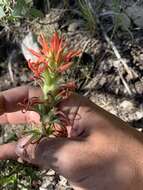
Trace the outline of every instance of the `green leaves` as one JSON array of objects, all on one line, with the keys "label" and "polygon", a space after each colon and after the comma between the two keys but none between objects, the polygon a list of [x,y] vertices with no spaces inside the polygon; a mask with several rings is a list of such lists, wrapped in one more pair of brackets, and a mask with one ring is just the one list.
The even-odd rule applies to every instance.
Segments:
[{"label": "green leaves", "polygon": [[9,185],[7,184],[14,184],[16,180],[16,176],[15,175],[11,175],[9,176],[4,176],[4,177],[0,179],[0,186],[4,186],[5,184]]},{"label": "green leaves", "polygon": [[39,10],[32,7],[29,12],[29,15],[34,18],[41,17],[43,17],[44,16],[42,12]]},{"label": "green leaves", "polygon": [[119,28],[126,32],[130,35],[130,36],[133,41],[133,35],[131,31],[130,30],[131,21],[130,19],[122,7],[122,5],[121,0],[112,0],[112,4],[113,20],[113,24],[114,24],[112,33],[111,38],[113,38],[113,37]]},{"label": "green leaves", "polygon": [[21,163],[18,163],[14,161],[1,161],[0,182],[0,189],[9,190],[26,190],[33,189],[32,186],[32,182],[36,180],[36,181],[40,180],[41,182],[42,174],[39,172],[41,171],[36,170],[37,168],[32,167],[34,166],[26,165],[27,164],[22,165]]},{"label": "green leaves", "polygon": [[5,13],[2,7],[0,5],[0,19],[5,16]]},{"label": "green leaves", "polygon": [[87,27],[90,31],[90,32],[94,34],[96,30],[97,27],[95,26],[97,25],[96,21],[96,17],[94,13],[94,11],[91,5],[90,0],[89,2],[86,0],[78,0],[78,4],[81,12],[81,14],[85,21],[86,21]]},{"label": "green leaves", "polygon": [[27,4],[25,0],[18,0],[16,4],[12,13],[12,16],[17,17],[25,16],[29,10],[28,4]]},{"label": "green leaves", "polygon": [[27,16],[35,18],[38,17],[42,17],[43,15],[43,13],[42,12],[38,10],[33,7],[33,2],[30,0],[17,0],[17,2],[13,10],[12,15],[12,16],[17,17],[25,17]]},{"label": "green leaves", "polygon": [[5,7],[10,5],[9,4],[8,0],[0,0],[0,19],[6,16],[5,10],[6,11],[8,11],[8,8]]},{"label": "green leaves", "polygon": [[33,0],[16,0],[16,2],[14,2],[11,0],[0,0],[0,21],[2,18],[3,22],[3,23],[7,23],[8,21],[12,22],[16,20],[17,19],[30,17],[28,18],[33,19],[39,17],[43,17],[43,13],[35,8],[34,8],[33,4]]},{"label": "green leaves", "polygon": [[30,0],[17,0],[17,2],[13,10],[12,15],[12,16],[17,17],[25,17],[27,16],[35,18],[38,17],[42,17],[43,15],[43,13],[42,12],[38,10],[33,7],[33,2]]}]

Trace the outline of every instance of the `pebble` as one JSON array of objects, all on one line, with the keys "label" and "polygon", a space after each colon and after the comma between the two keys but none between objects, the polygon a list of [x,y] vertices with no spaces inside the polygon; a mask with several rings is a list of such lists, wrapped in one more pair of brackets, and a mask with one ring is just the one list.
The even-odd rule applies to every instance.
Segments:
[{"label": "pebble", "polygon": [[67,179],[66,180],[63,176],[59,176],[60,180],[59,183],[65,186],[66,186],[68,182]]},{"label": "pebble", "polygon": [[124,101],[120,103],[119,107],[123,110],[127,112],[132,112],[130,111],[135,109],[135,108],[134,104],[130,101],[126,100],[124,100]]},{"label": "pebble", "polygon": [[68,32],[75,32],[81,28],[82,26],[83,28],[83,21],[79,20],[76,20],[74,21],[70,24],[68,28]]}]

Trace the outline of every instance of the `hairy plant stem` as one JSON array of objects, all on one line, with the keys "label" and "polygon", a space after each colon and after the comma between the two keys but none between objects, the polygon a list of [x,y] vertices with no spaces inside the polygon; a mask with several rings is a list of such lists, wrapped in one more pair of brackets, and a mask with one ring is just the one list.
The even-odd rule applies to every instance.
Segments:
[{"label": "hairy plant stem", "polygon": [[53,93],[57,90],[58,86],[58,83],[57,85],[59,77],[58,75],[54,73],[49,73],[51,72],[47,70],[42,74],[44,83],[43,82],[42,90],[44,94],[44,99],[47,99],[48,98],[48,94],[50,93],[55,94]]}]

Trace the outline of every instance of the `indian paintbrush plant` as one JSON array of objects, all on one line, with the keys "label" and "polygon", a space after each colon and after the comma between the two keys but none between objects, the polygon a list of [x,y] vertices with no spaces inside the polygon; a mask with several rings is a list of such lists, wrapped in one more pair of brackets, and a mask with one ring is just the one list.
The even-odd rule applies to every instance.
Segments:
[{"label": "indian paintbrush plant", "polygon": [[38,112],[40,116],[40,124],[31,123],[31,130],[27,132],[32,135],[31,142],[35,142],[39,140],[43,137],[55,136],[56,137],[58,136],[63,137],[67,137],[67,132],[66,127],[69,123],[68,119],[65,117],[64,113],[57,109],[57,105],[64,99],[68,98],[75,89],[75,85],[74,81],[65,82],[64,77],[64,72],[68,70],[72,66],[73,62],[73,58],[80,55],[80,51],[75,51],[68,48],[63,38],[59,36],[56,31],[51,38],[49,43],[46,39],[42,33],[39,37],[38,41],[40,45],[39,51],[37,52],[31,49],[28,49],[31,53],[33,55],[36,57],[36,61],[28,60],[28,65],[34,74],[34,78],[40,87],[43,93],[43,97],[34,97],[30,99],[24,101],[18,104],[22,107],[23,112],[25,112],[29,109],[31,109]]}]

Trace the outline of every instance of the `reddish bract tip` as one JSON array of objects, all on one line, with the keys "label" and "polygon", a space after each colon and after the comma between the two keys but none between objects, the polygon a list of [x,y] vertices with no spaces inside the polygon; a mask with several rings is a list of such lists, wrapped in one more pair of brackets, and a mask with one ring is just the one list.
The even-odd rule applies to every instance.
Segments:
[{"label": "reddish bract tip", "polygon": [[40,47],[38,52],[35,51],[29,48],[30,53],[36,57],[37,59],[37,61],[29,61],[28,64],[29,68],[33,71],[35,76],[38,77],[47,69],[48,69],[53,72],[58,72],[62,73],[68,69],[69,69],[72,64],[71,60],[72,60],[73,57],[78,56],[79,56],[80,52],[81,51],[77,51],[69,50],[65,49],[66,45],[64,42],[63,38],[59,36],[57,32],[55,32],[52,37],[49,44],[48,43],[44,35],[42,34],[41,33],[38,39],[39,42],[41,47]]}]

